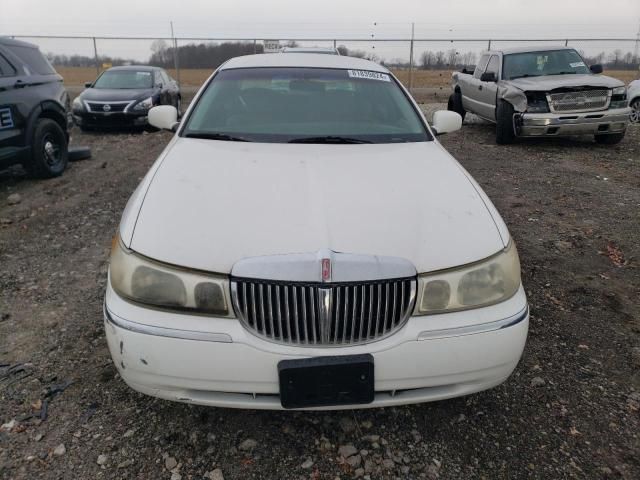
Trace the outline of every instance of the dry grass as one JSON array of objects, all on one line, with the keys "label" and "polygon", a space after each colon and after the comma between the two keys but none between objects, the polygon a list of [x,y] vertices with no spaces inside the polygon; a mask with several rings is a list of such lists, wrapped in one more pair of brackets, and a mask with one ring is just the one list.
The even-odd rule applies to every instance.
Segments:
[{"label": "dry grass", "polygon": [[[413,86],[419,88],[434,88],[449,87],[451,79],[452,70],[415,70],[413,76]],[[57,71],[63,76],[66,85],[71,86],[79,86],[96,78],[96,72],[95,68],[89,67],[56,67]],[[212,69],[182,69],[180,73],[181,84],[185,86],[198,87],[205,81],[212,72]],[[606,71],[607,75],[617,78],[628,84],[631,81],[638,78],[638,72],[630,70],[631,71]],[[406,85],[408,84],[408,70],[394,70],[394,74]],[[170,75],[177,79],[175,70],[169,69]]]}]

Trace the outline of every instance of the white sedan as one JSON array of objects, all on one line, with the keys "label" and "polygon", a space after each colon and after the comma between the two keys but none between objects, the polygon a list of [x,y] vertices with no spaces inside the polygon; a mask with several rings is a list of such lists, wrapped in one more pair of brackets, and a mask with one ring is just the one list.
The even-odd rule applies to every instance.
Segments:
[{"label": "white sedan", "polygon": [[452,112],[436,112],[431,127],[408,92],[387,69],[369,61],[341,56],[294,54],[235,57],[219,68],[201,89],[179,125],[173,106],[154,107],[148,114],[151,124],[177,132],[129,200],[113,245],[104,310],[106,334],[110,351],[121,377],[135,390],[160,398],[203,405],[260,409],[331,409],[377,407],[433,401],[477,392],[504,383],[518,363],[527,337],[529,315],[516,248],[501,217],[480,187],[434,137],[460,128],[461,116]]}]

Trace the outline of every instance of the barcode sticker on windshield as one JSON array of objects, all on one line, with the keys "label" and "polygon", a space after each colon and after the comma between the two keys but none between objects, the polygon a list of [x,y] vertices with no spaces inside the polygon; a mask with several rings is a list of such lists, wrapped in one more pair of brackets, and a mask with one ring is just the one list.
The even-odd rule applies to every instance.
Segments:
[{"label": "barcode sticker on windshield", "polygon": [[357,70],[348,70],[348,77],[353,78],[368,79],[373,80],[391,82],[389,75],[383,73],[371,71]]},{"label": "barcode sticker on windshield", "polygon": [[584,67],[586,66],[584,62],[573,62],[575,63],[570,63],[570,67],[573,68]]}]

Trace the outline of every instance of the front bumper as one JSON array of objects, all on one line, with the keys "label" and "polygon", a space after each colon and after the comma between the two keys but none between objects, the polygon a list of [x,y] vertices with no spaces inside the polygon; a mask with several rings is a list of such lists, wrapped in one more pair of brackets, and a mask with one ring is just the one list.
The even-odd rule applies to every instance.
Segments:
[{"label": "front bumper", "polygon": [[514,119],[515,125],[518,136],[527,137],[554,136],[564,136],[590,134],[607,134],[620,133],[625,131],[629,121],[630,108],[614,109],[596,112],[572,113],[559,114],[555,113],[529,113],[515,114]]},{"label": "front bumper", "polygon": [[138,113],[130,112],[99,113],[89,112],[79,112],[75,111],[73,117],[75,124],[82,127],[105,128],[115,128],[142,127],[148,125],[147,111]]},{"label": "front bumper", "polygon": [[432,401],[465,395],[487,389],[502,383],[514,370],[523,352],[528,330],[528,309],[523,288],[511,299],[496,305],[475,310],[422,317],[412,317],[402,329],[390,337],[369,344],[345,347],[303,347],[275,344],[258,338],[250,333],[235,319],[186,315],[150,309],[129,303],[118,296],[108,285],[105,301],[105,328],[108,345],[115,364],[123,380],[135,390],[153,396],[175,401],[213,406],[255,409],[281,409],[277,365],[280,360],[331,355],[351,355],[369,353],[374,357],[375,381],[375,400],[372,404],[321,408],[333,409],[379,407]]}]

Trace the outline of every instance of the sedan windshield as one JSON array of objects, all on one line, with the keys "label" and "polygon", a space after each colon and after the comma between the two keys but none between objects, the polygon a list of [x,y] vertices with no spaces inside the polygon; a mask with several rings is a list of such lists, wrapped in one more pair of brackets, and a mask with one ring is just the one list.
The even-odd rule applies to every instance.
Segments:
[{"label": "sedan windshield", "polygon": [[555,51],[527,52],[526,53],[508,54],[504,56],[503,74],[503,78],[510,80],[518,78],[548,75],[577,74],[591,74],[590,70],[584,62],[580,55],[574,50],[559,50]]},{"label": "sedan windshield", "polygon": [[138,89],[151,88],[153,85],[153,76],[151,71],[121,70],[111,70],[103,73],[96,81],[93,86],[93,88],[102,89]]},{"label": "sedan windshield", "polygon": [[287,143],[334,143],[338,144],[416,142],[430,141],[431,138],[416,110],[393,78],[383,73],[356,70],[309,68],[279,68],[252,68],[224,70],[218,73],[201,96],[187,122],[183,136],[232,141],[245,141]]}]

